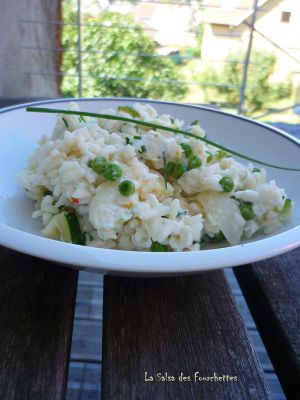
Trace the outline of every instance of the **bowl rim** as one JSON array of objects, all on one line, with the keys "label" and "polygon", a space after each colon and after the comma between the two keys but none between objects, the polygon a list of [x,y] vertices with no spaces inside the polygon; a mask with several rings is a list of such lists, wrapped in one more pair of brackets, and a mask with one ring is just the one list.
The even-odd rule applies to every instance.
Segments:
[{"label": "bowl rim", "polygon": [[[118,273],[130,273],[145,275],[153,274],[160,275],[168,274],[197,273],[204,271],[245,264],[276,256],[300,246],[300,224],[283,232],[251,242],[222,248],[185,252],[173,252],[163,253],[152,253],[140,251],[132,251],[97,248],[72,244],[49,239],[14,228],[0,222],[0,230],[1,244],[12,249],[48,260],[68,265],[72,265],[78,268],[88,268],[92,271]],[[288,133],[276,128],[241,115],[237,115],[203,106],[197,105],[147,99],[119,97],[83,98],[61,98],[28,102],[5,107],[0,110],[0,115],[30,106],[34,106],[57,103],[66,103],[72,101],[116,101],[138,102],[154,104],[164,104],[172,106],[193,108],[227,116],[231,118],[235,118],[264,128],[291,141],[300,147],[300,141]],[[102,257],[106,258],[105,267],[101,261]],[[197,263],[197,256],[200,252],[201,260]],[[132,256],[136,259],[132,266]],[[213,251],[215,256],[210,257]],[[184,267],[185,262],[189,265]]]}]

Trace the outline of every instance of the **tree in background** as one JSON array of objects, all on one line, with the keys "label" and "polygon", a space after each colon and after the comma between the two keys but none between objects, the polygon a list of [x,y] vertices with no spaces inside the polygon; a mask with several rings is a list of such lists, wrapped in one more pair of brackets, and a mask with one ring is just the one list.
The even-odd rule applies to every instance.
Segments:
[{"label": "tree in background", "polygon": [[[249,113],[263,109],[270,103],[290,96],[292,91],[292,87],[290,83],[277,83],[271,82],[270,78],[274,70],[276,62],[276,58],[274,54],[259,50],[253,50],[251,57],[251,64],[249,65],[247,83],[245,98],[245,104]],[[244,55],[239,52],[236,54],[230,54],[226,59],[223,67],[219,70],[211,69],[206,69],[200,76],[194,77],[200,82],[217,84],[215,87],[204,87],[207,101],[223,102],[234,106],[239,103],[240,89],[244,67],[243,63],[232,62],[233,59],[244,59]]]},{"label": "tree in background", "polygon": [[[156,51],[156,45],[152,38],[146,35],[143,30],[134,20],[131,16],[113,12],[105,11],[98,16],[84,16],[84,23],[91,26],[82,26],[82,49],[87,52],[82,53],[82,89],[83,95],[88,97],[105,96],[143,97],[160,99],[179,100],[187,93],[187,86],[180,81],[180,77],[176,67],[169,59],[159,56]],[[62,42],[64,53],[62,70],[64,74],[73,76],[64,76],[62,83],[62,95],[67,96],[78,96],[78,88],[76,75],[77,71],[77,54],[76,50],[77,40],[77,14],[64,4],[65,21],[75,25],[65,25],[62,34]]]}]

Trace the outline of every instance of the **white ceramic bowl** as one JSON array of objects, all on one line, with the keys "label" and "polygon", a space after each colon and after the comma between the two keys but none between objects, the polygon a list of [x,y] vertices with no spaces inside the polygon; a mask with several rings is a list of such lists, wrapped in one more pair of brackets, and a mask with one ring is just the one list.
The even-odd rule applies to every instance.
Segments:
[{"label": "white ceramic bowl", "polygon": [[[256,236],[250,241],[236,246],[189,252],[165,253],[135,252],[94,248],[70,244],[40,237],[41,225],[39,221],[32,219],[33,202],[26,197],[16,178],[17,173],[25,167],[28,156],[33,152],[41,135],[52,131],[56,116],[51,114],[28,113],[25,109],[29,103],[6,108],[0,111],[0,243],[10,248],[42,258],[80,268],[87,268],[92,271],[140,275],[179,274],[190,273],[244,264],[284,253],[300,245],[300,172],[290,172],[268,168],[268,179],[275,179],[278,185],[285,188],[288,195],[296,204],[291,222],[280,230],[269,236]],[[248,119],[202,107],[156,101],[138,100],[151,103],[161,113],[167,113],[189,122],[199,119],[210,138],[230,148],[257,159],[284,166],[300,168],[300,145],[298,141],[287,134],[263,124]],[[130,99],[76,99],[82,110],[96,112],[108,107],[114,107],[138,101]],[[39,105],[54,108],[64,108],[69,99],[30,103],[35,106]]]}]

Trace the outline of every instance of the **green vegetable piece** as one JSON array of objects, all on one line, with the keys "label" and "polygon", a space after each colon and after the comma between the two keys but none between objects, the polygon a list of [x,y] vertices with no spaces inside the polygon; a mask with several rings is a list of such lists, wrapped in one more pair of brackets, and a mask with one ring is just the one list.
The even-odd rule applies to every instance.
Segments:
[{"label": "green vegetable piece", "polygon": [[137,151],[141,154],[146,152],[147,150],[146,146],[144,145],[142,145],[140,149],[140,150]]},{"label": "green vegetable piece", "polygon": [[115,181],[122,177],[123,172],[122,169],[118,164],[111,163],[104,165],[103,174],[104,178],[111,181]]},{"label": "green vegetable piece", "polygon": [[132,139],[128,138],[130,137],[125,137],[126,145],[133,145],[133,143]]},{"label": "green vegetable piece", "polygon": [[210,163],[213,159],[213,155],[210,151],[206,151],[207,157],[207,163]]},{"label": "green vegetable piece", "polygon": [[227,193],[232,191],[234,188],[234,183],[232,179],[233,178],[227,177],[222,177],[224,178],[220,179],[219,183],[223,189],[223,191]]},{"label": "green vegetable piece", "polygon": [[201,167],[202,163],[202,161],[200,157],[196,155],[192,156],[191,156],[188,161],[188,168],[189,170]]},{"label": "green vegetable piece", "polygon": [[228,152],[223,150],[218,150],[215,154],[214,158],[218,161],[219,160],[230,157],[232,155]]},{"label": "green vegetable piece", "polygon": [[261,169],[256,167],[252,169],[253,174],[254,173],[257,172],[261,172]]},{"label": "green vegetable piece", "polygon": [[172,174],[174,170],[175,164],[174,162],[168,162],[166,167],[167,173],[168,174]]},{"label": "green vegetable piece", "polygon": [[184,216],[188,214],[188,211],[186,210],[180,210],[182,211],[178,211],[176,217],[178,218]]},{"label": "green vegetable piece", "polygon": [[79,121],[84,123],[85,121],[84,117],[81,115],[79,115]]},{"label": "green vegetable piece", "polygon": [[86,232],[85,231],[82,235],[82,243],[83,245],[87,245],[88,242],[93,240],[93,239],[92,235]]},{"label": "green vegetable piece", "polygon": [[63,116],[62,119],[64,123],[67,128],[69,127],[67,122],[65,118]]},{"label": "green vegetable piece", "polygon": [[225,237],[222,231],[220,231],[217,233],[212,237],[211,236],[211,241],[214,243],[218,243],[224,241],[225,239]]},{"label": "green vegetable piece", "polygon": [[186,157],[189,158],[192,154],[192,148],[190,144],[186,143],[181,143],[180,145],[183,150]]},{"label": "green vegetable piece", "polygon": [[143,138],[140,136],[134,136],[134,139],[136,140],[140,140]]},{"label": "green vegetable piece", "polygon": [[194,120],[191,124],[191,126],[200,126],[200,124],[199,120]]},{"label": "green vegetable piece", "polygon": [[130,115],[134,118],[140,118],[140,115],[136,110],[129,106],[119,106],[117,110],[120,112],[122,112],[126,113]]},{"label": "green vegetable piece", "polygon": [[105,157],[101,156],[96,156],[94,159],[89,161],[88,163],[88,167],[89,167],[99,174],[103,172],[104,168],[107,164],[107,160]]},{"label": "green vegetable piece", "polygon": [[184,164],[176,163],[174,166],[173,172],[173,176],[175,179],[179,179],[187,170],[187,166]]},{"label": "green vegetable piece", "polygon": [[134,194],[135,190],[135,183],[131,180],[122,180],[124,181],[120,182],[118,189],[119,189],[120,194],[126,197],[128,197]]},{"label": "green vegetable piece", "polygon": [[248,202],[243,202],[239,207],[240,211],[242,216],[246,221],[251,220],[255,218],[255,214],[252,207],[252,203]]},{"label": "green vegetable piece", "polygon": [[292,200],[288,198],[285,198],[284,205],[280,213],[280,220],[281,222],[288,218],[291,211],[292,205]]},{"label": "green vegetable piece", "polygon": [[153,252],[167,252],[167,246],[155,241],[153,243],[152,241],[151,250]]},{"label": "green vegetable piece", "polygon": [[163,153],[163,176],[165,184],[165,188],[167,189],[168,173],[167,163],[166,159],[165,150]]},{"label": "green vegetable piece", "polygon": [[44,196],[51,195],[51,197],[53,193],[51,193],[53,192],[48,189],[45,189],[44,193],[43,194]]},{"label": "green vegetable piece", "polygon": [[83,238],[81,230],[77,216],[74,211],[64,211],[55,217],[56,219],[56,225],[59,232],[62,238],[65,242],[77,244],[83,244]]}]

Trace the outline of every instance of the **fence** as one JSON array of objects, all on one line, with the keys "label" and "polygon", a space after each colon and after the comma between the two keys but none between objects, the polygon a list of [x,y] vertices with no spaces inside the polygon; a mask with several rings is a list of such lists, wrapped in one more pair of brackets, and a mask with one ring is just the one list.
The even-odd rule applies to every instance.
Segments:
[{"label": "fence", "polygon": [[[23,50],[33,50],[41,52],[53,52],[61,54],[63,59],[68,53],[75,60],[76,68],[63,68],[54,74],[63,80],[71,79],[76,89],[76,95],[80,97],[86,95],[84,87],[85,80],[100,82],[113,81],[124,84],[132,85],[137,82],[148,84],[164,84],[189,88],[193,87],[200,91],[204,88],[216,88],[233,89],[239,92],[236,108],[237,113],[246,113],[245,104],[246,93],[255,89],[249,81],[249,67],[253,48],[258,37],[263,37],[269,46],[292,61],[299,67],[298,71],[300,76],[300,60],[284,48],[275,40],[256,29],[256,21],[269,13],[273,6],[268,6],[269,1],[260,1],[256,0],[237,2],[243,5],[230,8],[221,7],[222,1],[148,1],[144,0],[136,1],[114,1],[100,2],[105,10],[116,10],[129,9],[136,13],[137,8],[143,6],[146,15],[142,15],[143,8],[139,10],[139,20],[143,22],[140,26],[124,24],[103,24],[87,21],[85,16],[87,12],[92,13],[93,3],[83,0],[70,1],[63,0],[63,5],[67,5],[73,9],[73,19],[53,20],[48,21],[19,19],[22,24],[46,24],[65,29],[73,29],[73,34],[76,30],[76,36],[73,46],[45,47],[39,47],[24,43],[21,46]],[[197,59],[201,65],[207,64],[212,70],[222,63],[229,63],[237,65],[242,69],[240,81],[236,83],[200,81],[189,78],[181,79],[172,79],[142,76],[122,75],[113,75],[106,73],[98,74],[85,68],[86,60],[96,54],[100,57],[107,57],[122,56],[125,64],[130,58],[139,59],[171,59],[176,61],[176,52],[149,54],[145,52],[114,51],[108,52],[85,45],[83,38],[85,33],[89,30],[103,30],[118,29],[121,41],[122,33],[131,30],[140,30],[153,37],[159,36],[160,31],[164,25],[171,25],[171,18],[158,26],[151,25],[149,10],[159,10],[159,7],[169,7],[171,17],[174,9],[190,10],[190,14],[197,19],[197,28],[186,25],[181,31],[183,35],[197,36],[203,39],[207,25],[217,27],[217,23],[205,20],[205,13],[208,9],[218,23],[219,11],[225,12],[225,19],[231,14],[234,18],[234,12],[243,19],[240,25],[244,30],[242,43],[246,50],[245,57],[240,59],[201,57],[187,54],[180,55],[180,61],[189,62]],[[221,39],[241,38],[241,29],[238,25],[233,29],[215,29],[214,37]],[[48,71],[25,71],[25,74],[49,76]],[[294,108],[290,104],[285,106],[281,109]],[[199,33],[199,26],[203,27]],[[168,48],[165,42],[163,47]]]}]

